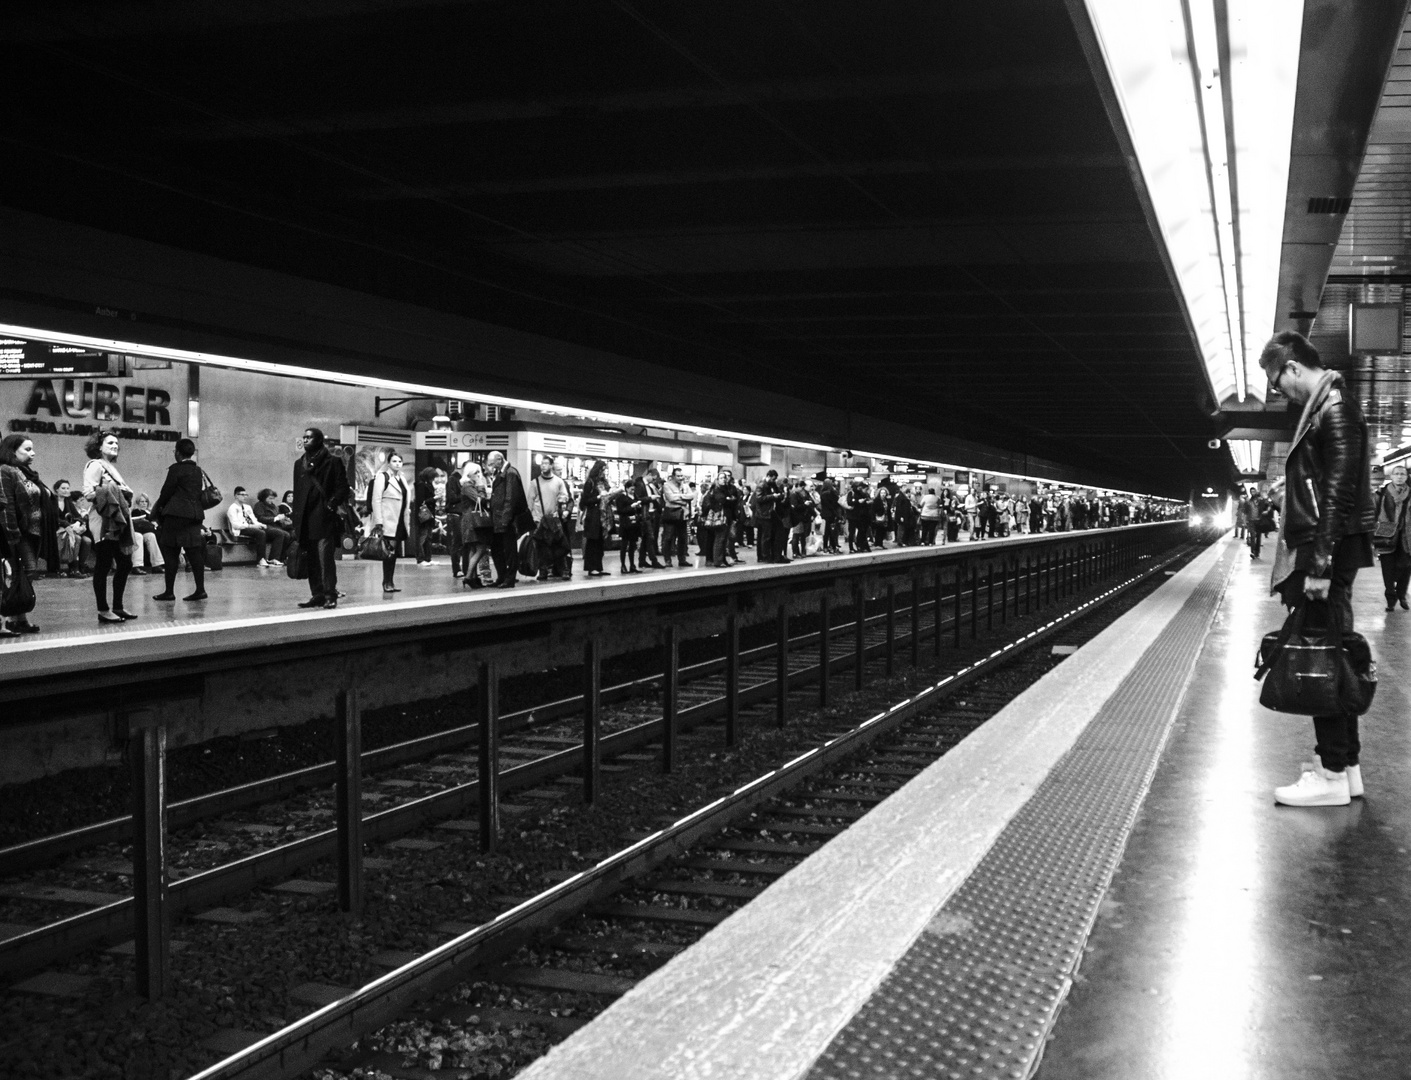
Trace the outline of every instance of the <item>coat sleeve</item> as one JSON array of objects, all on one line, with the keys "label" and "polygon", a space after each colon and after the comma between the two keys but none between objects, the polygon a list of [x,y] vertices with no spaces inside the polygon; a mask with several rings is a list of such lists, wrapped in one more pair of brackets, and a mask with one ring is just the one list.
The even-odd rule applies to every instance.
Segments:
[{"label": "coat sleeve", "polygon": [[3,519],[3,525],[6,536],[12,551],[21,540],[21,532],[17,515],[18,505],[18,497],[14,468],[10,466],[0,467],[0,515]]},{"label": "coat sleeve", "polygon": [[330,508],[336,508],[347,502],[351,495],[351,491],[345,466],[341,458],[336,455],[332,457],[328,488],[326,492],[326,505]]},{"label": "coat sleeve", "polygon": [[1328,405],[1324,411],[1318,433],[1323,467],[1322,474],[1318,479],[1318,517],[1314,540],[1313,573],[1319,577],[1327,573],[1335,546],[1346,534],[1355,512],[1360,470],[1366,467],[1366,433],[1343,402]]},{"label": "coat sleeve", "polygon": [[383,514],[382,501],[388,485],[386,472],[378,471],[373,477],[370,483],[371,487],[369,498],[371,513],[371,525],[375,527],[383,527],[386,531],[387,523]]}]

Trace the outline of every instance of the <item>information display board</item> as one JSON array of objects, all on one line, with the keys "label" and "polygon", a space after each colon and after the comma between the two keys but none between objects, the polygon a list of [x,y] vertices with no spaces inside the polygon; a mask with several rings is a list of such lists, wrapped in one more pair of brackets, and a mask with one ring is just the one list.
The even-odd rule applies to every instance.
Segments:
[{"label": "information display board", "polygon": [[0,379],[33,379],[60,376],[109,376],[120,359],[120,354],[111,354],[77,346],[6,337],[0,337]]}]

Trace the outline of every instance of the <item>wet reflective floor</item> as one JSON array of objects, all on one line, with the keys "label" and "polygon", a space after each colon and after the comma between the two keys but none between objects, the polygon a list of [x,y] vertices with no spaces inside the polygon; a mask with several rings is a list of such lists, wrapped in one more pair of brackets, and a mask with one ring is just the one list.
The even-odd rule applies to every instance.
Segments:
[{"label": "wet reflective floor", "polygon": [[1269,560],[1251,562],[1242,554],[1163,757],[1037,1075],[1040,1080],[1112,1080],[1371,1078],[1411,1077],[1411,742],[1407,679],[1411,674],[1411,611],[1386,612],[1377,568],[1361,571],[1355,587],[1356,627],[1372,644],[1381,677],[1374,708],[1362,721],[1364,796],[1347,807],[1291,808],[1273,804],[1272,788],[1293,781],[1313,752],[1312,720],[1272,713],[1259,706],[1252,661],[1260,637],[1281,624],[1284,610],[1268,593]]}]

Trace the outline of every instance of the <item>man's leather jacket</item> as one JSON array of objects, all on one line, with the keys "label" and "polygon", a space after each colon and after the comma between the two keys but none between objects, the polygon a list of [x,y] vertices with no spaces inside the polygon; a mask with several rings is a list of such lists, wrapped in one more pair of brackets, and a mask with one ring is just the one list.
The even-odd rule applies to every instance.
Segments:
[{"label": "man's leather jacket", "polygon": [[1366,421],[1356,403],[1348,398],[1342,378],[1337,376],[1327,398],[1300,439],[1293,445],[1287,460],[1283,536],[1290,550],[1310,543],[1314,545],[1311,573],[1315,576],[1326,576],[1336,544],[1346,536],[1374,531],[1375,510],[1370,483],[1369,441]]}]

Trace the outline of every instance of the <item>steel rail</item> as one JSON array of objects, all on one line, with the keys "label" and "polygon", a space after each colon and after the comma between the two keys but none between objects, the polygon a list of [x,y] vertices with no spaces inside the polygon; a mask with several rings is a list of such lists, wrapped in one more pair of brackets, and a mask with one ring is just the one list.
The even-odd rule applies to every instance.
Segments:
[{"label": "steel rail", "polygon": [[822,770],[844,761],[916,715],[1049,637],[1073,621],[1153,575],[1188,550],[1180,552],[1080,604],[1056,618],[834,738],[599,862],[596,866],[555,885],[480,926],[436,948],[192,1076],[189,1080],[286,1080],[316,1066],[328,1052],[347,1045],[394,1020],[419,998],[464,981],[474,969],[508,955],[534,934],[553,927],[593,905]]},{"label": "steel rail", "polygon": [[[168,828],[177,829],[225,813],[285,797],[298,791],[334,784],[336,763],[329,761],[168,804]],[[127,814],[0,849],[0,877],[43,866],[86,848],[132,839],[132,816]],[[479,722],[474,722],[364,752],[361,759],[364,776],[409,764],[475,743]],[[583,697],[578,694],[502,715],[501,736],[548,726],[582,713]],[[600,691],[602,704],[612,704],[631,699],[661,681],[660,673],[615,684]],[[724,672],[723,657],[690,664],[680,669],[683,685]],[[740,651],[742,666],[772,658],[778,645],[771,643]],[[804,648],[818,642],[817,630],[790,638],[790,648]],[[885,614],[867,616],[867,627],[884,622]],[[923,611],[934,610],[934,600],[923,603]],[[852,621],[842,625],[851,629]]]}]

